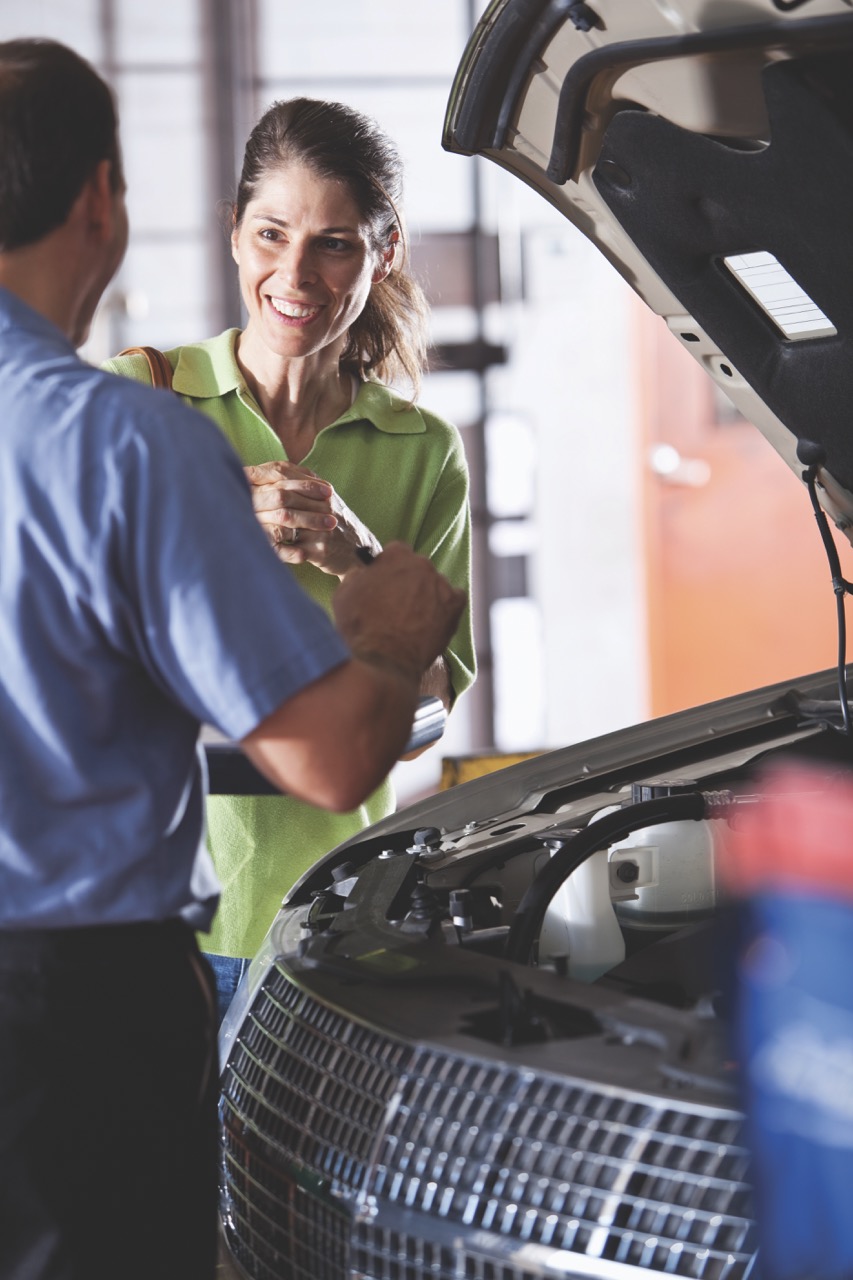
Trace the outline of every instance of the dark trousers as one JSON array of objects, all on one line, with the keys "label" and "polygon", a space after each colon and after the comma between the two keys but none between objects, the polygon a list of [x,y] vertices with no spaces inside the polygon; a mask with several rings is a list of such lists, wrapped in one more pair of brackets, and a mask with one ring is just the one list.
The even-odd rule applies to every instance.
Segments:
[{"label": "dark trousers", "polygon": [[18,1280],[212,1280],[216,1263],[216,1103],[218,1090],[213,983],[190,930],[179,921],[167,923],[49,931],[0,932],[0,1279]]}]

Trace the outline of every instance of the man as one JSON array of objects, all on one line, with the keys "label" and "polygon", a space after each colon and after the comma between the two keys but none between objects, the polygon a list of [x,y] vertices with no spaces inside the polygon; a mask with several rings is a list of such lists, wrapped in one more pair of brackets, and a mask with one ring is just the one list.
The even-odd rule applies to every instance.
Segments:
[{"label": "man", "polygon": [[122,259],[128,232],[116,119],[110,91],[85,61],[55,42],[24,40],[0,44],[0,1056],[0,1275],[5,1280],[187,1280],[212,1276],[215,1256],[215,1078],[211,984],[193,938],[215,911],[217,885],[202,842],[203,778],[197,752],[198,726],[207,721],[241,742],[249,758],[284,790],[329,809],[351,809],[384,777],[407,741],[423,672],[449,642],[464,600],[426,561],[397,544],[343,583],[336,597],[337,631],[272,553],[255,518],[239,461],[219,432],[172,397],[95,370],[76,355],[105,287]]}]

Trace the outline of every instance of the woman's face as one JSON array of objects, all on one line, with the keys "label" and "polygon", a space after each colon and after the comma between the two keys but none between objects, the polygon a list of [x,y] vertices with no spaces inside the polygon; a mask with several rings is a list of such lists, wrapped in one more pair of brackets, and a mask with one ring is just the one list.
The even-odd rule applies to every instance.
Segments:
[{"label": "woman's face", "polygon": [[346,332],[363,309],[372,284],[384,278],[393,262],[393,245],[382,255],[371,248],[368,227],[345,183],[320,176],[303,164],[293,163],[269,173],[259,185],[254,198],[247,204],[241,224],[232,232],[232,253],[238,265],[241,291],[249,316],[246,332],[276,354],[287,358],[304,357],[331,347],[343,348]]}]

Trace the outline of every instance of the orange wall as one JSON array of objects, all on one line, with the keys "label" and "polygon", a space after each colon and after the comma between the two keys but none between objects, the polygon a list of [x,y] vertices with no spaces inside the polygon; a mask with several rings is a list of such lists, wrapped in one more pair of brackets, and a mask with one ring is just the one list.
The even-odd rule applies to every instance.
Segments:
[{"label": "orange wall", "polygon": [[[659,318],[638,303],[635,322],[639,360],[642,436],[640,484],[643,502],[652,715],[656,715],[834,665],[837,649],[835,600],[829,570],[806,488],[755,427],[733,412],[721,414],[711,378]],[[684,478],[707,472],[706,482],[693,485],[655,475],[649,464],[650,450],[661,443],[673,445],[685,461]]]}]

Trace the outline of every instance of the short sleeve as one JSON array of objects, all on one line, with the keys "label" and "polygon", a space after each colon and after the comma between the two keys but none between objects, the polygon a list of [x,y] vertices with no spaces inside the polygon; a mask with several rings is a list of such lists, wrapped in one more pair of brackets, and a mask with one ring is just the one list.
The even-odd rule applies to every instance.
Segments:
[{"label": "short sleeve", "polygon": [[[119,463],[110,470],[108,540],[103,546],[103,593],[118,593],[107,605],[123,643],[131,645],[155,682],[191,713],[234,739],[242,738],[290,696],[348,658],[348,650],[323,611],[302,591],[289,568],[276,559],[255,517],[245,476],[237,456],[213,424],[164,393],[159,413],[151,415],[151,393],[126,382],[122,386],[143,394],[144,418],[125,437]],[[117,577],[109,571],[116,562],[121,567]]]}]

